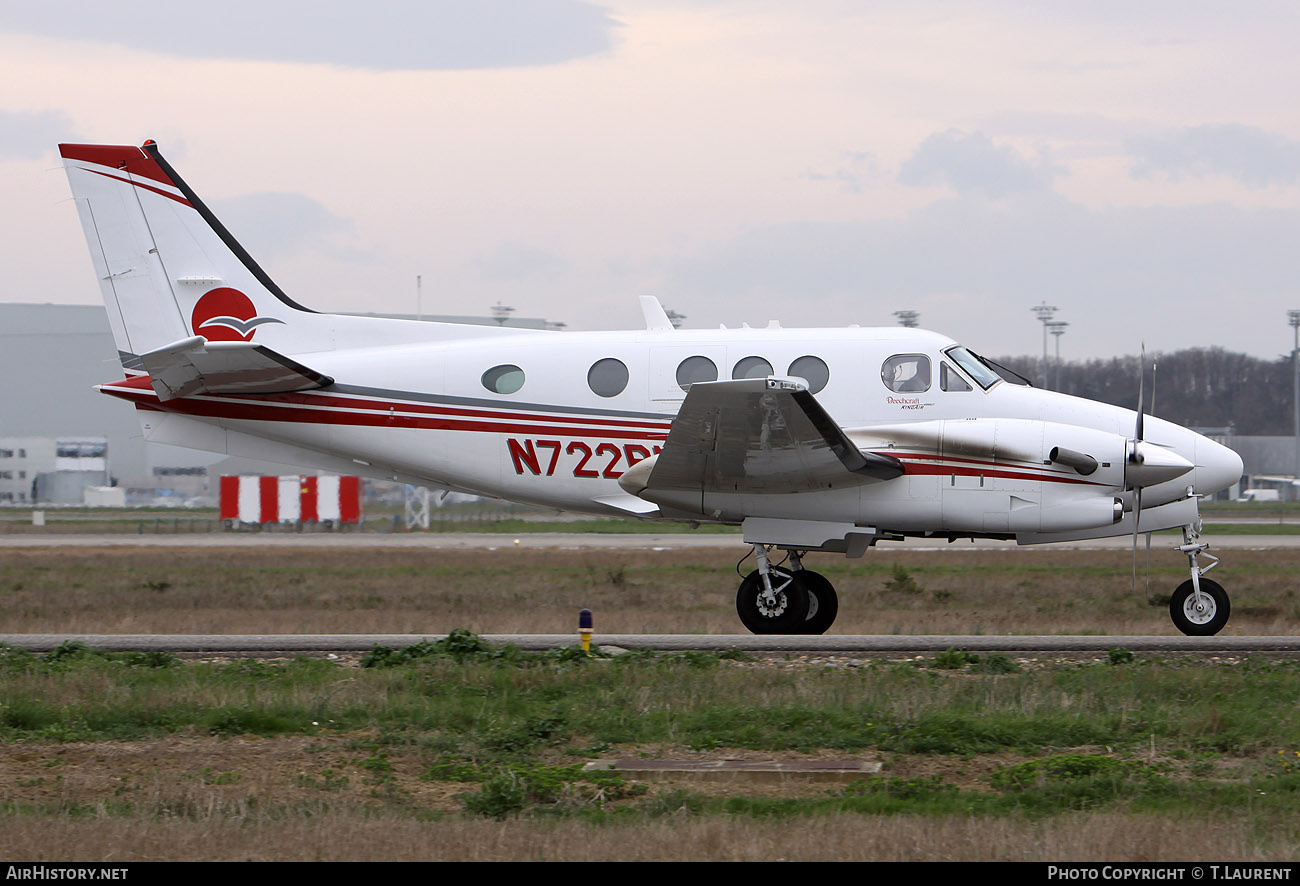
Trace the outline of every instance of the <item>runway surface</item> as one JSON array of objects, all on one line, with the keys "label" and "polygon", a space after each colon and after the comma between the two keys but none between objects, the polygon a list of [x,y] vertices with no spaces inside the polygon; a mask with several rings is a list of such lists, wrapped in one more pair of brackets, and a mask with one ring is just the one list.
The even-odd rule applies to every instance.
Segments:
[{"label": "runway surface", "polygon": [[[620,534],[532,533],[515,536],[486,533],[368,533],[220,532],[214,533],[142,534],[56,534],[19,533],[0,535],[0,548],[124,546],[149,547],[291,547],[473,549],[482,550],[527,549],[549,549],[564,550],[605,549],[669,550],[695,548],[741,549],[746,546],[739,534]],[[913,538],[881,543],[878,550],[952,551],[973,550],[1006,550],[1011,551],[1132,549],[1132,537],[1126,537],[1019,547],[1015,542],[981,539],[952,542]],[[1300,535],[1215,535],[1207,533],[1201,537],[1217,549],[1288,549],[1300,547]],[[1178,536],[1155,536],[1152,541],[1152,551],[1172,549],[1179,543]]]}]

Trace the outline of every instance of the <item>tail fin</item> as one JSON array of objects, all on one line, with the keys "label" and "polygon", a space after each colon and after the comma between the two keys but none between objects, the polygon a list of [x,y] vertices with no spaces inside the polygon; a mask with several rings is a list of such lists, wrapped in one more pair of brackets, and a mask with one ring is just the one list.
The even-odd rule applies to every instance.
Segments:
[{"label": "tail fin", "polygon": [[268,345],[290,333],[287,323],[295,312],[313,313],[290,299],[256,263],[163,158],[152,139],[140,147],[62,144],[60,148],[122,362],[129,369],[141,369],[137,356],[196,335],[212,341],[251,341],[262,327]]}]

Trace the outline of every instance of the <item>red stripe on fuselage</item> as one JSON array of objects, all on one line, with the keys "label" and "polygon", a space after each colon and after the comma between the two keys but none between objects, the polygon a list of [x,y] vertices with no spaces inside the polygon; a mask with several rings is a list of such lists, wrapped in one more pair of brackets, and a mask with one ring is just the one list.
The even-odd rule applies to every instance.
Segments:
[{"label": "red stripe on fuselage", "polygon": [[933,464],[917,461],[909,461],[895,453],[889,453],[903,461],[906,474],[919,475],[986,477],[1006,479],[1017,479],[1061,483],[1075,485],[1109,486],[1109,484],[1074,478],[1055,473],[1035,473],[1028,470],[1009,470],[986,463],[989,467],[974,467]]},{"label": "red stripe on fuselage", "polygon": [[[387,410],[396,408],[408,413],[444,416],[461,416],[475,418],[497,418],[517,421],[524,415],[537,421],[537,414],[473,408],[424,404],[406,400],[390,401],[336,394],[287,393],[259,395],[259,400],[315,407],[327,407],[349,409]],[[638,420],[603,419],[580,416],[565,416],[548,414],[543,417],[548,422],[567,424],[599,425],[650,429],[666,433],[669,422],[661,422]]]},{"label": "red stripe on fuselage", "polygon": [[[281,399],[300,395],[266,395],[263,402],[253,403],[220,397],[182,398],[159,403],[151,387],[132,380],[103,387],[105,392],[135,402],[138,408],[204,417],[254,421],[489,432],[537,435],[579,435],[590,438],[662,440],[667,435],[667,427],[654,431],[621,427],[618,422],[609,422],[609,426],[597,426],[601,419],[556,428],[552,421],[574,422],[582,419],[514,413],[476,413],[457,409],[458,414],[446,415],[432,411],[407,416],[408,406],[401,403],[402,413],[397,413],[395,404],[372,401],[371,407],[354,412],[357,403],[341,398],[321,397],[326,401],[336,401],[332,407],[325,403],[289,403]],[[500,416],[504,421],[473,420],[479,415]]]},{"label": "red stripe on fuselage", "polygon": [[[485,432],[538,435],[578,435],[600,439],[630,439],[663,440],[667,435],[668,423],[548,415],[420,404],[407,401],[387,401],[327,394],[299,393],[259,395],[257,403],[218,396],[177,399],[158,403],[148,376],[139,376],[103,386],[105,392],[135,403],[141,409],[206,417],[253,421]],[[907,474],[925,475],[985,477],[1096,486],[1112,485],[1066,476],[1058,473],[1004,463],[926,453],[901,453],[891,449],[878,453],[902,460]],[[931,463],[940,461],[963,462],[959,465]]]},{"label": "red stripe on fuselage", "polygon": [[[670,421],[628,420],[561,415],[420,403],[408,400],[387,400],[329,393],[299,392],[257,395],[258,403],[249,405],[281,404],[318,409],[325,408],[346,409],[381,412],[386,419],[390,410],[429,416],[542,421],[550,423],[644,429],[661,433],[667,433]],[[104,386],[107,393],[127,399],[135,399],[116,389],[129,388],[153,396],[152,382],[148,376],[136,376]],[[214,401],[227,402],[221,395],[214,395]],[[169,405],[160,407],[165,411],[169,408]]]}]

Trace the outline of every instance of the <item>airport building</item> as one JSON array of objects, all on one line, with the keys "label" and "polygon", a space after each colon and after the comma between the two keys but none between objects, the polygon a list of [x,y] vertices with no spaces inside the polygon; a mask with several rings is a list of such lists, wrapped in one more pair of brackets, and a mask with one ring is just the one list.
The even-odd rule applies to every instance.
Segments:
[{"label": "airport building", "polygon": [[108,463],[108,438],[82,436],[78,437],[0,437],[0,505],[63,504],[84,504],[118,497],[101,491],[111,485]]}]

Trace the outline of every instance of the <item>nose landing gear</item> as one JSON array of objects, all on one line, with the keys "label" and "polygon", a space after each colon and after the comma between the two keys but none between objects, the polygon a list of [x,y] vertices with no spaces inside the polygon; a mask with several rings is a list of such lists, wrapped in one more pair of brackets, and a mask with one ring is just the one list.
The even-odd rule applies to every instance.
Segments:
[{"label": "nose landing gear", "polygon": [[[1203,576],[1220,562],[1207,552],[1209,544],[1199,541],[1199,535],[1194,526],[1185,526],[1183,530],[1184,543],[1177,548],[1188,557],[1190,577],[1175,590],[1170,601],[1170,616],[1175,625],[1183,634],[1195,636],[1209,636],[1217,634],[1227,623],[1230,613],[1230,600],[1224,588],[1216,582]],[[1213,562],[1202,568],[1198,561],[1202,555]]]}]

